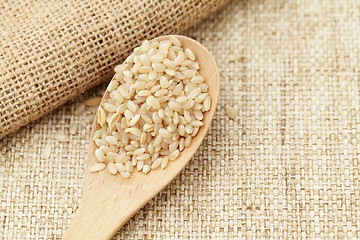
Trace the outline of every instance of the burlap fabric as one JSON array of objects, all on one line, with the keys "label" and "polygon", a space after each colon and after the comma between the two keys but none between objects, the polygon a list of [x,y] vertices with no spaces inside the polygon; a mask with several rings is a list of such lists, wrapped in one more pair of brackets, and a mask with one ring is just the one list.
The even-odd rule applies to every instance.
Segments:
[{"label": "burlap fabric", "polygon": [[81,1],[73,0],[59,1],[8,0],[0,2],[0,138],[31,121],[40,117],[93,86],[111,77],[113,66],[122,62],[132,49],[143,40],[171,33],[176,33],[189,27],[226,2],[228,0],[177,0],[173,1],[151,0],[114,1],[108,0],[91,0]]},{"label": "burlap fabric", "polygon": [[[200,149],[180,175],[162,192],[129,221],[114,239],[219,239],[270,238],[298,239],[302,238],[339,239],[360,239],[360,184],[359,180],[360,130],[360,87],[359,78],[360,34],[360,1],[309,1],[245,0],[233,1],[201,23],[184,33],[202,43],[212,52],[218,63],[221,76],[221,94],[218,108],[211,128]],[[72,103],[68,103],[54,112],[0,140],[0,209],[0,239],[55,239],[61,237],[78,205],[81,194],[87,143],[91,125],[86,122],[91,109],[87,108],[84,115],[78,116],[73,113],[84,100],[92,96],[100,96],[105,89],[104,85],[88,92]],[[57,131],[62,131],[70,137],[69,143],[60,143],[51,136]],[[225,114],[225,108],[228,104],[238,109],[238,116],[232,121]],[[49,159],[42,158],[41,153],[50,144],[52,151]],[[74,135],[68,134],[72,125],[79,125],[78,133]],[[236,54],[238,61],[230,61],[229,54]],[[109,62],[115,59],[109,55]],[[92,80],[98,77],[93,73]]]}]

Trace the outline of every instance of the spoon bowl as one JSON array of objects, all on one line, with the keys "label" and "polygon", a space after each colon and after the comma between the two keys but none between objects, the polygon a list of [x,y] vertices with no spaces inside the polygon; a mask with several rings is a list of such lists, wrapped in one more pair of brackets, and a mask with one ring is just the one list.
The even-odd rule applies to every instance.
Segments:
[{"label": "spoon bowl", "polygon": [[[200,145],[205,136],[213,118],[218,100],[219,94],[219,73],[215,60],[204,46],[192,39],[184,36],[175,35],[180,41],[184,49],[188,48],[192,50],[200,67],[199,72],[204,78],[205,82],[208,86],[208,92],[211,97],[211,107],[209,111],[204,114],[203,125],[199,130],[198,134],[192,139],[191,145],[187,147],[183,150],[175,161],[171,161],[164,170],[159,168],[151,171],[146,175],[141,172],[134,171],[128,179],[121,178],[119,174],[113,175],[106,170],[94,173],[90,172],[90,167],[94,165],[97,161],[94,153],[97,147],[92,139],[94,132],[100,128],[96,120],[96,115],[90,139],[84,180],[83,195],[78,209],[72,221],[63,238],[64,239],[110,239],[134,214],[163,189],[174,179],[190,160]],[[160,37],[153,39],[159,41],[169,39],[170,35]],[[106,91],[101,102],[106,101],[109,97],[109,93]]]}]

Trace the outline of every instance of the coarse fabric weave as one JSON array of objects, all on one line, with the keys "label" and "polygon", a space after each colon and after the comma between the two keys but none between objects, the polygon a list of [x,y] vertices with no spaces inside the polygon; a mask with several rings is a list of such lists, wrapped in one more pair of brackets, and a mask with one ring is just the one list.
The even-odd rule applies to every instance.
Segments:
[{"label": "coarse fabric weave", "polygon": [[113,73],[114,66],[122,62],[132,49],[145,39],[150,39],[157,36],[176,33],[189,27],[225,3],[228,0],[176,0],[172,1],[152,0],[129,0],[123,1],[101,0],[67,0],[63,1],[45,0],[38,1],[30,0],[1,0],[0,6],[0,138],[11,132],[53,110],[91,87],[109,79]]},{"label": "coarse fabric weave", "polygon": [[[269,0],[235,0],[184,33],[205,45],[217,60],[221,77],[220,101],[211,127],[203,143],[196,154],[179,176],[163,191],[138,212],[118,233],[113,239],[316,239],[360,239],[360,171],[359,167],[360,145],[360,86],[359,77],[360,35],[360,2],[355,0],[340,1],[324,0],[287,1]],[[39,120],[0,140],[0,239],[60,239],[75,212],[81,197],[86,150],[94,109],[88,107],[83,115],[77,116],[74,111],[87,99],[94,96],[101,96],[106,86],[101,85]],[[58,142],[52,137],[57,130],[63,132],[70,138],[70,142]],[[225,115],[226,106],[234,106],[238,113],[233,121]],[[47,160],[41,156],[46,147],[51,146],[51,155]],[[69,135],[69,128],[75,125],[79,127],[77,134]],[[97,76],[93,73],[94,82]]]}]

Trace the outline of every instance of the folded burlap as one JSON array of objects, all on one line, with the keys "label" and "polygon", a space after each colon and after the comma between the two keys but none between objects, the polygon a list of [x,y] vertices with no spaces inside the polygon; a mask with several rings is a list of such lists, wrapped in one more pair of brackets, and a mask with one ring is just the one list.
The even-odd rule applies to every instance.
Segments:
[{"label": "folded burlap", "polygon": [[149,1],[145,0],[129,1],[96,0],[76,1],[69,0],[61,1],[52,1],[11,0],[0,2],[0,120],[0,138],[49,112],[88,89],[110,78],[114,65],[119,64],[128,55],[132,48],[145,39],[149,39],[161,35],[178,33],[192,25],[225,3],[228,0],[179,0],[169,1],[155,0]]}]

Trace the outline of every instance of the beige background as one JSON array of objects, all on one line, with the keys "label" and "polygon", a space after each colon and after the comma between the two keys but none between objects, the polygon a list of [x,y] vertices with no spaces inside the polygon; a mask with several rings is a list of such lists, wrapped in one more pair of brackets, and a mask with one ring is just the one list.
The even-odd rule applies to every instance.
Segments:
[{"label": "beige background", "polygon": [[[359,70],[360,26],[360,1],[314,1],[238,0],[233,2],[183,34],[197,39],[209,49],[217,60],[221,76],[221,95],[214,121],[202,146],[189,164],[171,184],[132,218],[114,239],[229,239],[254,238],[360,238],[360,184],[359,180],[360,132],[360,96]],[[54,112],[0,140],[0,239],[59,239],[69,223],[81,196],[87,141],[90,131],[90,123],[85,122],[91,108],[82,116],[75,116],[74,111],[86,99],[92,96],[101,96],[105,84],[86,93],[72,103],[68,103]],[[69,135],[71,141],[67,143],[58,143],[51,135],[60,130]],[[238,110],[238,117],[233,121],[226,117],[224,108],[229,104]],[[42,149],[51,144],[52,153],[50,159],[41,158]],[[79,126],[78,134],[70,136],[69,127],[75,124]],[[231,63],[228,54],[238,54],[239,60]]]}]

